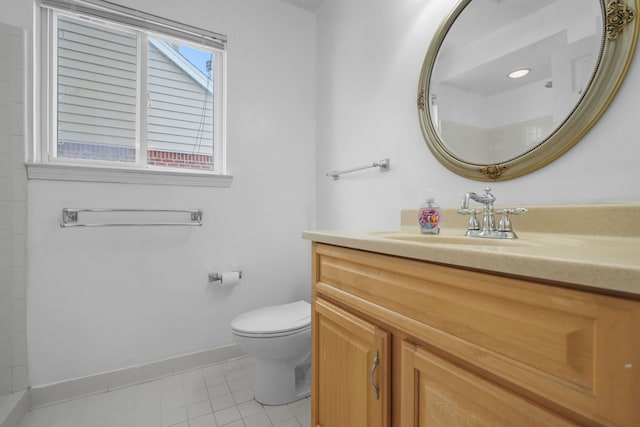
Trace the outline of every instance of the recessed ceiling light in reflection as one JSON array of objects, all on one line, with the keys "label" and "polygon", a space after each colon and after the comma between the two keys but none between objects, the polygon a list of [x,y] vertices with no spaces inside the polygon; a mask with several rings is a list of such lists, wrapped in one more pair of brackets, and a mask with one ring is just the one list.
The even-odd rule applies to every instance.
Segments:
[{"label": "recessed ceiling light in reflection", "polygon": [[518,69],[511,72],[508,75],[509,78],[514,79],[521,78],[525,76],[530,73],[530,69],[525,68],[523,69]]}]

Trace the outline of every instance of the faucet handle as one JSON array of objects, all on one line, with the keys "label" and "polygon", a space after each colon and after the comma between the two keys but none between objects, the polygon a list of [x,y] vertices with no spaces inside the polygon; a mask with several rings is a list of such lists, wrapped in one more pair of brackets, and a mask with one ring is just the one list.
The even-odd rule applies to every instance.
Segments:
[{"label": "faucet handle", "polygon": [[498,225],[498,231],[502,231],[511,232],[512,228],[511,222],[509,216],[510,214],[515,215],[520,215],[525,214],[529,210],[526,208],[504,208],[506,209],[497,210],[496,212],[502,215]]},{"label": "faucet handle", "polygon": [[468,230],[480,230],[480,226],[479,221],[477,217],[477,215],[480,211],[476,209],[468,209],[462,208],[457,210],[457,213],[464,215],[470,215],[470,217],[468,225]]},{"label": "faucet handle", "polygon": [[527,208],[519,207],[517,208],[507,208],[495,211],[499,214],[509,214],[520,215],[525,213],[529,211],[528,210]]}]

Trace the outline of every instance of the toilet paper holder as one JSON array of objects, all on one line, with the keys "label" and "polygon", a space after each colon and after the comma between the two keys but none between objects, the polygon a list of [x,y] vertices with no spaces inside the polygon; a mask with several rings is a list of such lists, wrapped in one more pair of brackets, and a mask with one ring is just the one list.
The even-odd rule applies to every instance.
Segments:
[{"label": "toilet paper holder", "polygon": [[[222,273],[216,273],[209,273],[208,276],[208,281],[211,282],[222,282],[223,278],[223,277]],[[241,280],[242,276],[242,271],[234,271],[238,273],[238,276]]]}]

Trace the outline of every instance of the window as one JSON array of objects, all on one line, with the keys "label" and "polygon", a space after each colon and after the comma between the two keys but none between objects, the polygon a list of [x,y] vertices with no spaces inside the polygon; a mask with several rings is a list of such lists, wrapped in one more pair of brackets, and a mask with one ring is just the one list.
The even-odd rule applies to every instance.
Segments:
[{"label": "window", "polygon": [[43,0],[43,42],[46,53],[42,65],[41,95],[43,102],[41,162],[52,164],[166,171],[193,171],[224,174],[224,37],[152,16],[99,0]]}]

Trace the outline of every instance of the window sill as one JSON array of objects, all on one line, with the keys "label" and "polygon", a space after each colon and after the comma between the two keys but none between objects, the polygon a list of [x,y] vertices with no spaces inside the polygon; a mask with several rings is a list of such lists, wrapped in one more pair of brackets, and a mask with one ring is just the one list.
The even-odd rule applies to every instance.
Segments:
[{"label": "window sill", "polygon": [[230,187],[234,176],[208,173],[204,172],[149,169],[129,169],[61,164],[27,163],[27,170],[28,179],[113,183],[132,184],[191,186],[216,187]]}]

